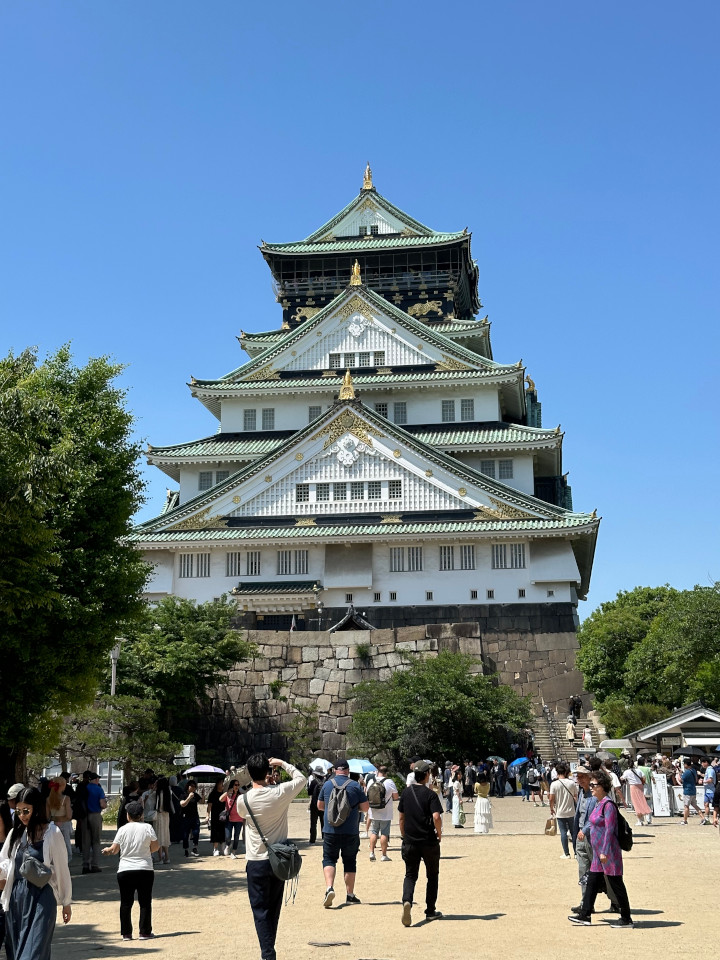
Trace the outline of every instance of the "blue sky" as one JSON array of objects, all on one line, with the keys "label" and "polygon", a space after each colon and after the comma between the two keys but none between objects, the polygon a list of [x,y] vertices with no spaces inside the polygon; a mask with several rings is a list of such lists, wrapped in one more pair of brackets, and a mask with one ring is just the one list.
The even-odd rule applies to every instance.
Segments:
[{"label": "blue sky", "polygon": [[[4,92],[0,195],[0,350],[37,344],[43,354],[71,340],[77,362],[106,353],[128,366],[123,378],[142,439],[162,445],[214,433],[217,422],[188,394],[188,378],[219,376],[243,362],[237,332],[276,328],[281,318],[257,244],[303,238],[356,195],[368,159],[379,191],[421,221],[441,230],[471,229],[496,360],[524,360],[538,387],[546,427],[561,423],[575,506],[603,516],[589,603],[580,605],[582,616],[622,588],[668,582],[682,588],[720,578],[717,544],[718,436],[716,356],[719,338],[718,41],[720,10],[717,2],[544,3],[528,0],[455,4],[387,2],[249,5],[236,2],[7,2],[0,7],[0,85]],[[145,468],[149,498],[143,519],[159,511],[167,480],[156,468]]]}]

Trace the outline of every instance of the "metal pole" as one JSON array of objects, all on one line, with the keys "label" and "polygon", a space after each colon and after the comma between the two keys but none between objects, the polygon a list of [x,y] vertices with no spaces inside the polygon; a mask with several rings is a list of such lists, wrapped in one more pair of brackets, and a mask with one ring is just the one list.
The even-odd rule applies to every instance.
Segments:
[{"label": "metal pole", "polygon": [[[119,658],[122,638],[115,637],[116,643],[110,652],[111,660],[111,688],[110,695],[114,698],[116,691],[117,669],[117,663]],[[110,795],[112,791],[112,775],[113,759],[109,757],[106,784],[106,794]]]}]

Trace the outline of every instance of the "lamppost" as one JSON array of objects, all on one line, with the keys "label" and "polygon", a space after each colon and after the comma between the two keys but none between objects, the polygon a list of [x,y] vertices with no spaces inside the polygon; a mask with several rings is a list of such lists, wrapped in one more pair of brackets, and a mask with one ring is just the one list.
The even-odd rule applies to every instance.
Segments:
[{"label": "lamppost", "polygon": [[[110,652],[111,662],[111,686],[110,694],[113,698],[116,692],[117,670],[117,665],[120,653],[122,638],[116,637],[116,642]],[[109,757],[108,764],[106,787],[106,792],[109,796],[112,791],[112,777],[113,759]]]}]

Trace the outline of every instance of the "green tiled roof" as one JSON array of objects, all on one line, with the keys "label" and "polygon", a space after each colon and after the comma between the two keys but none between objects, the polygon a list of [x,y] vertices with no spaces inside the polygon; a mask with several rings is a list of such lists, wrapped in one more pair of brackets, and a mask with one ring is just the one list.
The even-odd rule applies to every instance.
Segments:
[{"label": "green tiled roof", "polygon": [[393,538],[434,534],[504,533],[508,534],[558,532],[586,527],[590,530],[595,528],[599,521],[587,515],[569,514],[565,517],[551,520],[516,519],[427,522],[412,522],[365,524],[350,524],[264,528],[231,527],[205,530],[151,531],[138,527],[129,537],[133,542],[164,543],[186,543],[210,541],[256,541],[279,539],[298,540],[354,537]]},{"label": "green tiled roof", "polygon": [[305,241],[283,244],[262,243],[261,251],[282,254],[309,254],[338,253],[371,250],[442,245],[469,238],[469,234],[462,232],[454,233],[438,233],[427,236],[370,235],[365,237],[355,237],[347,239],[309,243]]},{"label": "green tiled roof", "polygon": [[[364,386],[443,381],[490,379],[500,376],[520,375],[520,368],[498,365],[495,369],[475,370],[440,370],[408,372],[392,372],[385,374],[358,374],[353,376],[353,384],[356,388]],[[237,381],[224,379],[218,380],[196,380],[190,384],[192,390],[232,394],[236,390],[272,389],[307,387],[327,387],[342,381],[345,371],[339,371],[337,377],[315,377],[291,379],[278,379]]]},{"label": "green tiled roof", "polygon": [[256,341],[274,341],[280,339],[288,332],[280,328],[279,330],[255,332],[249,332],[243,331],[238,339],[242,340],[246,339]]},{"label": "green tiled roof", "polygon": [[152,447],[145,453],[149,460],[172,458],[205,457],[214,459],[223,458],[243,459],[248,456],[257,456],[269,453],[280,445],[287,442],[287,438],[269,437],[262,435],[240,437],[221,434],[189,442],[165,446]]},{"label": "green tiled roof", "polygon": [[402,222],[408,227],[420,234],[431,235],[435,231],[411,217],[380,194],[374,188],[369,191],[364,189],[339,212],[305,239],[304,243],[311,243],[322,237],[352,211],[355,207],[361,205],[369,196],[382,209]]},{"label": "green tiled roof", "polygon": [[453,428],[439,427],[429,427],[418,430],[407,429],[409,433],[418,440],[431,446],[474,445],[489,445],[532,444],[552,440],[561,441],[561,435],[549,429],[535,428],[512,424],[503,424],[496,427],[475,427],[463,428],[461,425]]},{"label": "green tiled roof", "polygon": [[243,595],[264,595],[282,593],[306,593],[313,592],[314,587],[318,584],[318,580],[300,581],[286,581],[279,580],[275,581],[240,582],[231,592],[234,596]]}]

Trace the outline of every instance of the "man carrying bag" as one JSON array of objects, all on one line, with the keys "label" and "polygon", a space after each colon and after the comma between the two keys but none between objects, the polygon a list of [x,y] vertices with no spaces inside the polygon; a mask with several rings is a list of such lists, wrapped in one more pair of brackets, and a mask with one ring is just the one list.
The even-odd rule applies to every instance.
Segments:
[{"label": "man carrying bag", "polygon": [[[275,942],[283,898],[284,880],[276,876],[269,858],[268,847],[286,841],[288,836],[288,812],[291,801],[303,790],[306,781],[303,773],[289,763],[260,754],[255,754],[248,759],[246,767],[252,783],[247,795],[252,809],[252,817],[243,793],[238,798],[236,806],[239,814],[246,819],[246,865],[248,894],[260,946],[262,960],[276,960]],[[289,782],[268,786],[265,780],[271,768],[281,767],[293,778]]]}]

